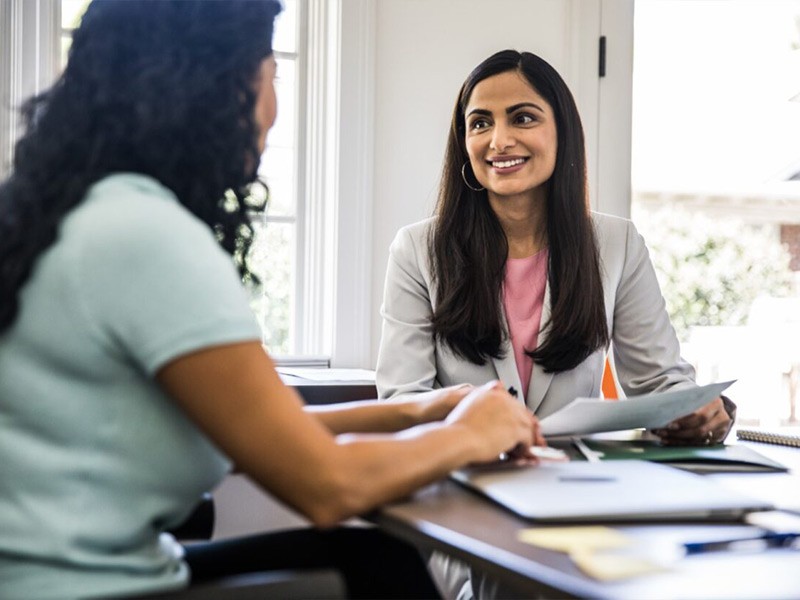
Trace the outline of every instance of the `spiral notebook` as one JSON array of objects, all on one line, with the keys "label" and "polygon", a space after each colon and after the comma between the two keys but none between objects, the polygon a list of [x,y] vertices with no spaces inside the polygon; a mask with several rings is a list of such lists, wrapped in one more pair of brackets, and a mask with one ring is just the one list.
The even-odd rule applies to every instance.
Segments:
[{"label": "spiral notebook", "polygon": [[742,428],[737,430],[736,434],[738,439],[742,440],[766,443],[800,448],[800,428],[791,428],[784,430],[769,430],[754,428]]}]

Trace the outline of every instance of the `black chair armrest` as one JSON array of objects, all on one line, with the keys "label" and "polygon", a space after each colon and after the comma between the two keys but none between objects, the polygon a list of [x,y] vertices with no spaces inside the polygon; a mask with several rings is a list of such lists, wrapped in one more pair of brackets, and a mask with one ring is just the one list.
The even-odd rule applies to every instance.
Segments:
[{"label": "black chair armrest", "polygon": [[227,600],[261,600],[274,598],[284,600],[339,600],[347,598],[346,588],[342,577],[335,570],[322,569],[320,570],[291,570],[259,572],[222,579],[198,585],[185,590],[137,597],[141,600],[216,600],[223,598]]},{"label": "black chair armrest", "polygon": [[211,539],[213,533],[215,518],[215,509],[213,496],[209,493],[204,493],[200,502],[186,520],[179,525],[169,530],[169,531],[176,539],[185,541],[192,540],[207,540]]}]

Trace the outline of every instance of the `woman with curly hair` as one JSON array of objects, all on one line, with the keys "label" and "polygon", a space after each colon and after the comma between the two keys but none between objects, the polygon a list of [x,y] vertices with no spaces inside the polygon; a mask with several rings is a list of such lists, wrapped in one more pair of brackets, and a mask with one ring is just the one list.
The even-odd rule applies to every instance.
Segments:
[{"label": "woman with curly hair", "polygon": [[[0,188],[0,590],[1,598],[103,597],[168,591],[241,572],[300,567],[339,568],[351,596],[410,597],[436,594],[415,551],[373,529],[334,527],[342,520],[409,493],[467,463],[490,460],[510,448],[542,442],[535,420],[497,384],[441,390],[404,403],[363,402],[312,410],[282,383],[265,351],[241,281],[255,281],[246,257],[254,236],[247,212],[264,208],[252,192],[259,160],[276,113],[271,30],[280,7],[275,1],[94,0],[75,34],[66,70],[50,90],[25,105],[27,131],[17,144],[12,173]],[[202,493],[217,484],[232,465],[321,528],[181,546],[165,530],[183,520]]]}]

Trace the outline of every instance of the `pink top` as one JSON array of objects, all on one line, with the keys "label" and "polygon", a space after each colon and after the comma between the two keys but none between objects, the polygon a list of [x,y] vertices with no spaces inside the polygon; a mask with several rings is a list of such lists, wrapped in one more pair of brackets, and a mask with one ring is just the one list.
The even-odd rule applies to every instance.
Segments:
[{"label": "pink top", "polygon": [[507,259],[503,291],[503,302],[514,355],[522,386],[521,396],[522,400],[527,396],[533,364],[532,359],[525,354],[525,350],[536,350],[547,279],[548,251],[544,249],[529,257],[515,259],[511,258]]}]

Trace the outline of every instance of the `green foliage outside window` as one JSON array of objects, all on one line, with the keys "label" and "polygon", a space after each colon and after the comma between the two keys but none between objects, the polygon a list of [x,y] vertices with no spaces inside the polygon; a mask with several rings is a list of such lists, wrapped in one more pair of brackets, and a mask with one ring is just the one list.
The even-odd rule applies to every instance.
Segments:
[{"label": "green foliage outside window", "polygon": [[791,293],[792,272],[789,267],[790,254],[779,241],[774,227],[746,225],[732,219],[712,219],[700,213],[674,208],[647,209],[641,207],[634,213],[634,221],[647,242],[672,322],[681,340],[686,342],[691,326],[745,325],[752,302],[759,296],[785,297]]},{"label": "green foliage outside window", "polygon": [[272,355],[285,355],[290,353],[290,328],[294,303],[292,274],[294,270],[292,251],[295,246],[292,236],[294,229],[289,224],[273,222],[266,224],[262,222],[254,222],[255,242],[251,248],[250,262],[262,283],[261,289],[252,289],[251,306],[262,329],[263,341]]}]

